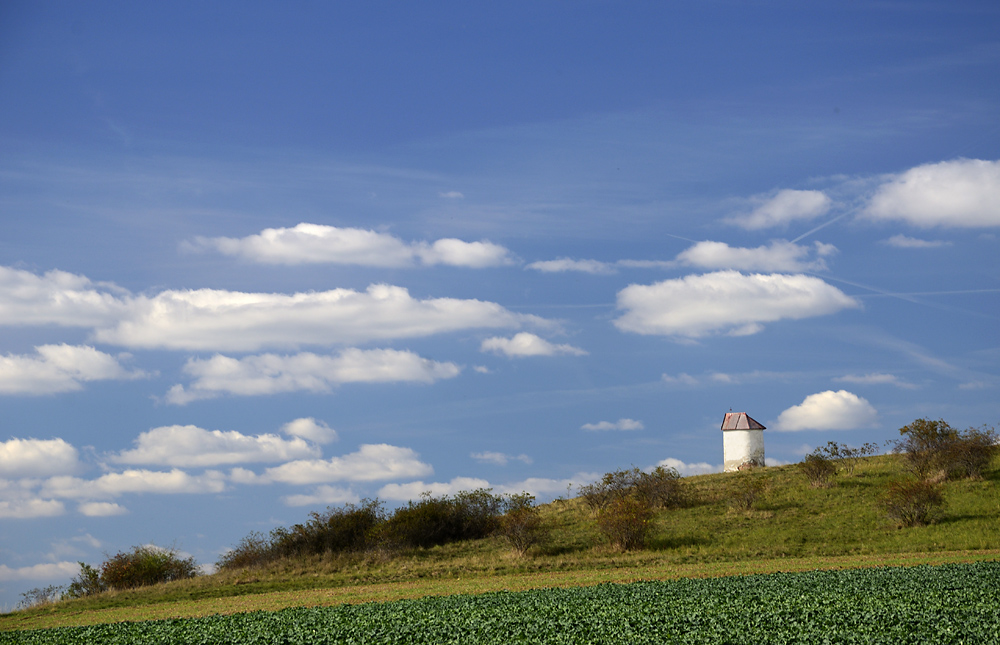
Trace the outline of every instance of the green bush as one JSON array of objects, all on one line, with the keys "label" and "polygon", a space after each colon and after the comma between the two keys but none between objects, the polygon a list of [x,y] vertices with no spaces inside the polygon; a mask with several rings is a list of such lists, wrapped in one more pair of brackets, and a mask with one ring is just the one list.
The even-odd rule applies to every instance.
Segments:
[{"label": "green bush", "polygon": [[681,506],[684,502],[684,495],[679,473],[674,469],[660,466],[647,473],[635,467],[625,470],[617,470],[605,474],[600,481],[579,487],[580,494],[591,509],[596,512],[601,511],[617,501],[626,497],[637,497],[651,508],[667,508]]},{"label": "green bush", "polygon": [[221,570],[232,570],[257,567],[261,566],[275,559],[276,553],[271,541],[261,533],[253,532],[241,540],[236,546],[224,553],[216,563],[216,569]]},{"label": "green bush", "polygon": [[997,435],[994,429],[986,426],[959,431],[953,428],[943,420],[930,420],[921,418],[899,430],[903,438],[895,442],[894,451],[904,453],[910,470],[920,479],[979,478],[988,467],[993,456],[1000,447],[997,443]]},{"label": "green bush", "polygon": [[837,469],[835,463],[817,451],[807,455],[798,465],[799,470],[805,475],[813,487],[829,487],[831,478],[835,475]]},{"label": "green bush", "polygon": [[452,497],[447,496],[433,497],[427,492],[417,502],[411,501],[405,506],[396,509],[379,530],[384,546],[405,548],[434,546],[461,540],[479,539],[490,536],[497,530],[500,516],[504,513],[505,500],[502,496],[493,495],[488,488],[472,491],[462,492]]},{"label": "green bush", "polygon": [[931,523],[938,519],[944,504],[944,499],[940,488],[937,484],[924,480],[905,480],[891,482],[887,485],[879,505],[889,517],[905,527],[919,526]]},{"label": "green bush", "polygon": [[545,540],[547,532],[542,523],[538,508],[534,504],[534,497],[526,493],[509,496],[507,503],[507,510],[499,519],[498,533],[518,554],[523,555],[532,547]]},{"label": "green bush", "polygon": [[165,549],[152,545],[134,546],[130,551],[120,552],[109,558],[96,568],[81,562],[81,570],[71,582],[65,595],[71,598],[87,596],[107,590],[124,590],[195,577],[198,573],[197,566],[193,558],[181,558],[175,549]]},{"label": "green bush", "polygon": [[634,497],[628,496],[616,499],[609,505],[599,511],[597,515],[597,523],[600,531],[613,547],[625,551],[643,548],[646,543],[653,513],[648,504]]}]

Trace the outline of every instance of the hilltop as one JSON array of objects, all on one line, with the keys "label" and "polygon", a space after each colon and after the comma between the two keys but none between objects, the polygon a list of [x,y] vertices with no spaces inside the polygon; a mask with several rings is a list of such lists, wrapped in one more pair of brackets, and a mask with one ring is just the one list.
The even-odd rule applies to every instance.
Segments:
[{"label": "hilltop", "polygon": [[[682,479],[690,502],[683,507],[656,513],[647,549],[620,553],[603,542],[592,513],[581,498],[561,499],[539,507],[545,525],[550,529],[549,540],[521,558],[497,537],[387,554],[328,555],[283,560],[261,568],[228,571],[129,592],[110,592],[0,616],[0,629],[17,629],[178,616],[192,616],[304,605],[329,604],[509,589],[586,585],[609,581],[717,576],[763,572],[1000,559],[1000,458],[995,458],[982,479],[943,482],[945,505],[943,518],[931,525],[900,529],[877,508],[886,483],[902,476],[902,456],[886,455],[861,459],[853,474],[839,473],[828,488],[811,487],[796,465],[764,468],[745,473],[700,475]],[[766,496],[750,511],[738,511],[729,507],[734,485],[750,479],[766,483]]]}]

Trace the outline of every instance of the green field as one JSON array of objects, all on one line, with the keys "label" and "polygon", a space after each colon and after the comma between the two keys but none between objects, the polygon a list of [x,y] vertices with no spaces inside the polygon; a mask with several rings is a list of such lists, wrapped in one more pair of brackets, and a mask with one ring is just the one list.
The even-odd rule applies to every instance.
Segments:
[{"label": "green field", "polygon": [[[1000,470],[996,462],[983,479],[944,482],[945,506],[943,518],[933,525],[901,529],[886,519],[876,507],[883,483],[900,476],[900,456],[884,456],[864,459],[853,475],[840,474],[831,488],[812,488],[793,465],[737,475],[715,474],[684,479],[693,503],[657,514],[649,549],[619,554],[602,543],[591,514],[580,499],[557,500],[541,509],[551,531],[550,541],[523,558],[514,555],[497,537],[393,554],[337,555],[282,561],[261,569],[228,572],[129,592],[112,592],[0,616],[0,630],[19,630],[278,610],[292,607],[325,606],[443,596],[489,594],[554,587],[620,589],[603,583],[711,578],[782,572],[846,569],[890,571],[884,567],[1000,560]],[[730,487],[743,476],[767,480],[768,496],[756,509],[742,513],[728,509]],[[989,581],[993,589],[981,590],[999,611],[995,591],[1000,586],[995,565],[982,564],[969,589]],[[905,571],[943,572],[952,568],[919,566]],[[718,584],[738,584],[739,580],[762,579],[737,577]]]}]

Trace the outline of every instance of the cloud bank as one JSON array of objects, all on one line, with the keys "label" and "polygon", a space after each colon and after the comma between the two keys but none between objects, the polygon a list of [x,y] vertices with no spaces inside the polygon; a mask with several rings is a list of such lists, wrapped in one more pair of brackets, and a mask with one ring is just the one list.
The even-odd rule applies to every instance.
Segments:
[{"label": "cloud bank", "polygon": [[140,370],[131,371],[122,366],[117,358],[88,346],[74,346],[65,344],[37,346],[35,356],[19,355],[0,356],[0,394],[21,394],[36,395],[81,390],[84,382],[103,380],[124,380],[142,378],[148,375]]}]

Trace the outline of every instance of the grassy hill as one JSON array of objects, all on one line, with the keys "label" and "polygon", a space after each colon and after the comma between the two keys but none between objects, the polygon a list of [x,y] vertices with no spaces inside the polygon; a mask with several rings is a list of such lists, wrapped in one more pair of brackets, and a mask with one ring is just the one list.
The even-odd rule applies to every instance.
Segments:
[{"label": "grassy hill", "polygon": [[[945,509],[941,520],[929,526],[898,528],[877,508],[885,483],[902,476],[901,456],[889,455],[863,459],[851,475],[840,473],[829,488],[812,488],[795,465],[768,468],[746,473],[696,476],[683,479],[691,504],[657,514],[647,550],[619,553],[603,543],[593,516],[581,498],[557,500],[540,508],[545,524],[552,530],[547,542],[524,557],[516,556],[499,537],[389,554],[329,555],[279,561],[263,568],[228,572],[127,592],[111,592],[0,616],[0,630],[189,616],[436,595],[660,579],[872,566],[1000,559],[1000,457],[982,479],[944,482]],[[733,511],[729,503],[735,485],[746,478],[766,481],[767,495],[752,511]]]}]

